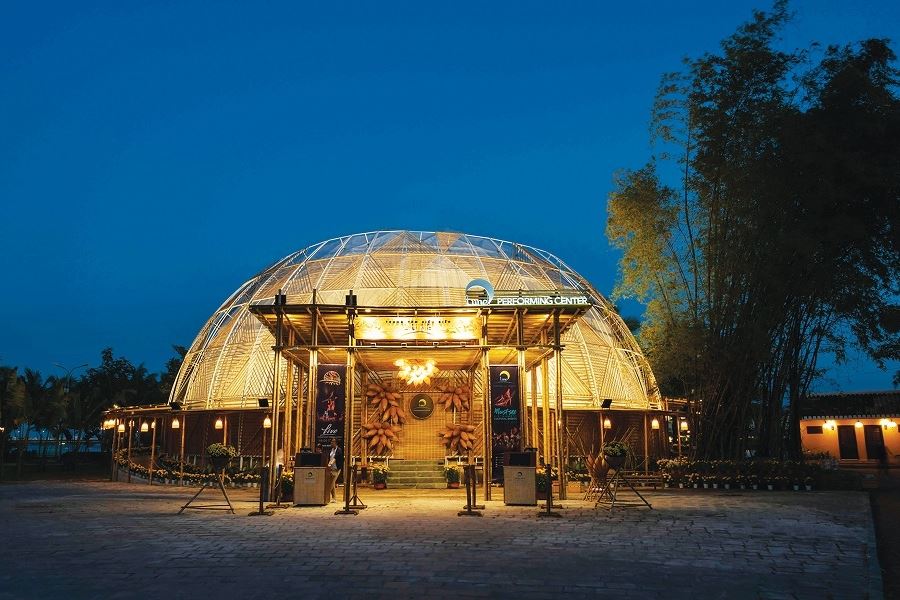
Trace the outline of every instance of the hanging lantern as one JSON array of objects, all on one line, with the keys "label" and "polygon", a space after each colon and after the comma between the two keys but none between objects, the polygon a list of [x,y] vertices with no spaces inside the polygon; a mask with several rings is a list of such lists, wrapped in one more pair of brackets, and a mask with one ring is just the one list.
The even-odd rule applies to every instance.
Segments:
[{"label": "hanging lantern", "polygon": [[268,429],[272,427],[272,422],[270,417],[266,416],[263,421],[263,427],[264,429]]},{"label": "hanging lantern", "polygon": [[125,431],[125,425],[124,423],[121,423],[118,425],[118,429],[117,429],[119,433],[124,433]]},{"label": "hanging lantern", "polygon": [[611,421],[609,418],[605,418],[603,422],[603,428],[606,429],[611,429],[612,425]]},{"label": "hanging lantern", "polygon": [[171,424],[171,428],[174,429],[179,429],[180,427],[180,422],[178,418],[174,417]]},{"label": "hanging lantern", "polygon": [[217,431],[223,429],[223,422],[222,418],[217,418],[215,422],[214,427]]},{"label": "hanging lantern", "polygon": [[651,422],[651,428],[654,430],[659,430],[660,426],[658,419],[654,418]]},{"label": "hanging lantern", "polygon": [[688,422],[684,419],[682,419],[680,423],[680,430],[683,431],[688,431]]},{"label": "hanging lantern", "polygon": [[140,430],[143,434],[144,433],[149,431],[149,424],[145,421],[141,423]]}]

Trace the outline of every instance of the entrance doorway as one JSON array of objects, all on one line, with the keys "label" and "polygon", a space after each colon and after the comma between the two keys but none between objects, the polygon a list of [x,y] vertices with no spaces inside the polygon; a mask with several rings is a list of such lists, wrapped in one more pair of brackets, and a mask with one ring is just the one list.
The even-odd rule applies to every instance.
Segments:
[{"label": "entrance doorway", "polygon": [[880,460],[884,454],[884,440],[881,426],[877,425],[864,425],[864,432],[867,460]]},{"label": "entrance doorway", "polygon": [[840,459],[851,459],[855,460],[859,459],[858,447],[856,437],[855,426],[851,425],[838,425],[838,436]]}]

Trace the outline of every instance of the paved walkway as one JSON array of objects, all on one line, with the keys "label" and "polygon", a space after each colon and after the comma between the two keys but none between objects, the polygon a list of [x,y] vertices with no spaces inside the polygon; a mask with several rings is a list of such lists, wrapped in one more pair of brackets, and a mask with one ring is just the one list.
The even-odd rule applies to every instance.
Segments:
[{"label": "paved walkway", "polygon": [[608,513],[576,500],[565,501],[562,519],[537,519],[535,508],[503,506],[499,501],[489,502],[483,518],[460,518],[455,515],[464,503],[464,492],[413,492],[360,490],[369,507],[358,516],[333,516],[335,506],[279,510],[273,517],[246,517],[254,507],[251,490],[236,492],[238,515],[199,510],[175,516],[189,489],[106,482],[39,482],[0,485],[0,598],[341,598],[345,597],[410,598],[511,597],[529,598],[592,597],[633,598],[881,598],[881,589],[868,496],[853,492],[783,492],[661,491],[649,494],[655,510],[631,508]]}]

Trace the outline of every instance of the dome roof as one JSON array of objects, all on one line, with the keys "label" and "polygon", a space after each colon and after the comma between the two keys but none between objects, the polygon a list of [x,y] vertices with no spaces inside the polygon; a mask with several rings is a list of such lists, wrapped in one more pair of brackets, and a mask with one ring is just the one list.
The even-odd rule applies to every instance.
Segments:
[{"label": "dome roof", "polygon": [[563,395],[566,408],[597,407],[604,398],[614,399],[614,408],[659,408],[659,395],[651,371],[630,331],[605,299],[587,281],[552,254],[536,248],[500,240],[452,232],[378,231],[331,239],[290,254],[245,282],[211,315],[189,349],[172,390],[171,400],[177,400],[187,408],[254,407],[258,397],[272,396],[273,336],[248,309],[251,303],[270,302],[280,288],[292,304],[310,303],[315,289],[318,303],[343,305],[347,291],[353,289],[361,306],[465,306],[465,288],[474,279],[490,280],[496,290],[569,290],[583,292],[595,305],[563,335]]}]

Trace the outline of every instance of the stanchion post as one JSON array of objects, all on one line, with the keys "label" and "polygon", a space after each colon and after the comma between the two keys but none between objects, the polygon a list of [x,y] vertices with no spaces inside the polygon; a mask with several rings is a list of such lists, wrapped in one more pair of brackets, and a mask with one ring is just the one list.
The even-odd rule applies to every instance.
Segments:
[{"label": "stanchion post", "polygon": [[547,495],[546,504],[546,511],[540,511],[538,514],[539,517],[561,517],[560,514],[552,511],[553,506],[552,483],[552,469],[551,462],[545,462],[547,484],[546,497]]}]

